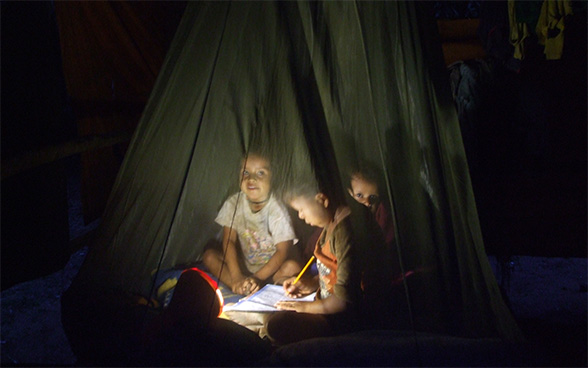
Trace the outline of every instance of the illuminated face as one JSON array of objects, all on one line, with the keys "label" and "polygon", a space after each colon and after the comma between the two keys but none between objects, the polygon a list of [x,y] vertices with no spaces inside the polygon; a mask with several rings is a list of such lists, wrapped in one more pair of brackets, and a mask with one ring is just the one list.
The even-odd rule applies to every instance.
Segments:
[{"label": "illuminated face", "polygon": [[330,213],[327,209],[328,201],[323,194],[319,194],[313,198],[309,198],[302,196],[297,197],[290,201],[289,204],[292,208],[298,212],[298,217],[303,220],[309,225],[323,228],[333,219]]},{"label": "illuminated face", "polygon": [[271,173],[268,160],[265,159],[256,155],[249,155],[242,169],[241,186],[241,190],[247,197],[250,202],[265,202],[269,197],[271,186],[270,182],[271,178]]},{"label": "illuminated face", "polygon": [[377,184],[366,180],[366,179],[361,176],[354,175],[351,180],[351,189],[349,189],[349,194],[358,202],[370,208],[378,201],[379,195],[378,188]]}]

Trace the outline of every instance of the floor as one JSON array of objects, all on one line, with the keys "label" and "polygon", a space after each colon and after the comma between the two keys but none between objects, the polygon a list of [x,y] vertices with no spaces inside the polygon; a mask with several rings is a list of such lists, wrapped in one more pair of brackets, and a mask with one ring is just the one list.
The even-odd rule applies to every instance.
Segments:
[{"label": "floor", "polygon": [[[544,347],[543,351],[548,366],[586,366],[587,290],[587,260],[583,258],[559,258],[516,256],[508,266],[511,278],[504,280],[513,314],[530,341]],[[72,352],[61,325],[60,295],[70,284],[85,256],[86,248],[82,249],[72,255],[70,261],[63,270],[43,278],[19,284],[2,292],[0,298],[2,304],[1,315],[1,366],[74,366],[77,360]],[[499,281],[501,275],[494,257],[490,257]]]}]

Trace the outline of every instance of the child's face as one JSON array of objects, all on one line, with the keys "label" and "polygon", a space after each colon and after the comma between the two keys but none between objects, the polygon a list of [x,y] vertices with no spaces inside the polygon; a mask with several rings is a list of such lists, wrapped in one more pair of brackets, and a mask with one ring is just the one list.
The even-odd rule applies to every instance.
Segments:
[{"label": "child's face", "polygon": [[323,228],[332,220],[330,212],[327,210],[328,202],[323,194],[318,194],[316,197],[312,198],[301,196],[295,198],[289,202],[289,205],[298,212],[298,217],[303,220],[309,225]]},{"label": "child's face", "polygon": [[371,208],[374,203],[378,200],[379,193],[378,192],[378,188],[376,184],[367,180],[360,176],[353,176],[350,183],[351,187],[349,190],[349,194],[358,202],[366,206]]},{"label": "child's face", "polygon": [[268,199],[271,188],[271,173],[268,160],[265,159],[256,155],[250,155],[245,162],[242,170],[241,189],[250,202],[262,202]]}]

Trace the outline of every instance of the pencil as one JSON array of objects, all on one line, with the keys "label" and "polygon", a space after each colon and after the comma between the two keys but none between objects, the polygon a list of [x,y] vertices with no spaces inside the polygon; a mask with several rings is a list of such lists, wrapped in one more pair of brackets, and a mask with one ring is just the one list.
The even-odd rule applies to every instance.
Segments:
[{"label": "pencil", "polygon": [[314,254],[309,260],[302,270],[300,272],[292,284],[293,285],[297,283],[306,270],[310,265],[313,262],[314,258]]}]

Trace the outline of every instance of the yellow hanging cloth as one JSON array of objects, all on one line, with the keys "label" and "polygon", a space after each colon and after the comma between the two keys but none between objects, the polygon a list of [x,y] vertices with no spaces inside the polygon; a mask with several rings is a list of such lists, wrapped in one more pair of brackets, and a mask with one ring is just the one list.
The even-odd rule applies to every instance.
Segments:
[{"label": "yellow hanging cloth", "polygon": [[514,46],[514,58],[521,60],[524,59],[524,41],[529,35],[528,27],[526,23],[522,22],[517,22],[515,4],[515,0],[508,0],[508,8],[509,24],[510,32],[509,39],[510,43]]},{"label": "yellow hanging cloth", "polygon": [[545,46],[544,53],[547,60],[553,60],[560,59],[562,55],[564,42],[564,20],[567,15],[572,15],[573,12],[570,0],[544,0],[535,31],[538,36],[538,40],[540,44]]}]

